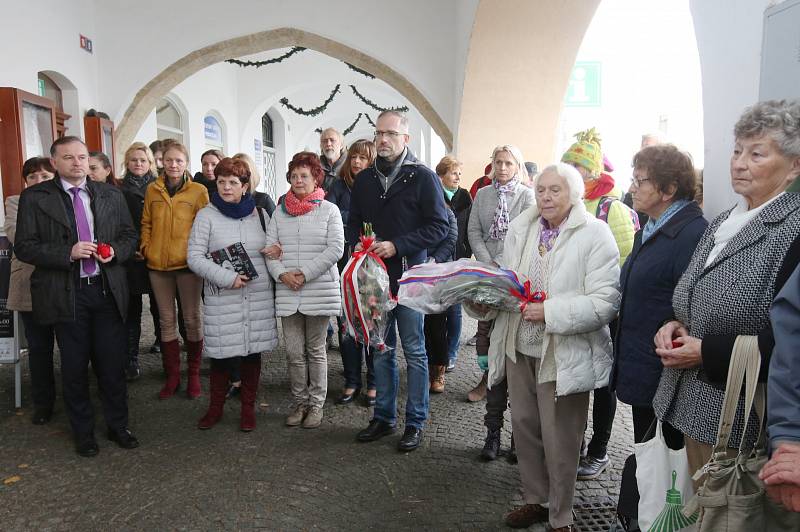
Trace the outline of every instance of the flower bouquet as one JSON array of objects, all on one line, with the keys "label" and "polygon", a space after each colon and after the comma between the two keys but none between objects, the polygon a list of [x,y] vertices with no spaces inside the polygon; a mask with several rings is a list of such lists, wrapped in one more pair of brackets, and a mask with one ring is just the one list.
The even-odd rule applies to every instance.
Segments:
[{"label": "flower bouquet", "polygon": [[441,313],[454,304],[468,302],[486,305],[495,309],[510,312],[521,312],[529,302],[543,302],[546,298],[546,293],[539,291],[532,291],[530,280],[522,281],[517,273],[511,270],[504,269],[469,259],[462,259],[453,262],[420,264],[405,272],[399,281],[398,302],[403,305],[427,314]]},{"label": "flower bouquet", "polygon": [[385,264],[377,255],[368,251],[375,240],[371,224],[365,224],[360,240],[362,251],[354,252],[344,268],[341,279],[345,324],[345,333],[353,337],[357,342],[384,351],[388,348],[385,343],[388,321],[388,313],[398,304],[391,296],[389,278]]}]

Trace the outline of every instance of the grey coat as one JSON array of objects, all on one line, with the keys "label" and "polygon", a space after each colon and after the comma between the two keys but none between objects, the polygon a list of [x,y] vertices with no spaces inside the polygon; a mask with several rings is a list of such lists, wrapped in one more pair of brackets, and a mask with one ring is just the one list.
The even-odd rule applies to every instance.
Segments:
[{"label": "grey coat", "polygon": [[[479,189],[472,206],[467,230],[469,242],[476,260],[490,264],[500,259],[503,252],[503,242],[489,238],[489,230],[492,224],[498,203],[498,193],[492,185]],[[535,203],[535,195],[533,190],[520,183],[516,188],[512,197],[509,202],[509,221],[512,220],[522,212]]]},{"label": "grey coat", "polygon": [[[769,325],[769,312],[774,292],[775,280],[790,246],[800,233],[800,194],[784,194],[767,206],[735,235],[709,267],[703,267],[714,244],[714,233],[732,211],[721,213],[705,231],[685,272],[676,286],[673,298],[673,307],[676,319],[687,325],[690,335],[700,339],[707,335],[756,335]],[[715,444],[724,392],[708,383],[700,369],[682,370],[665,368],[652,404],[658,417],[668,422],[696,441],[708,444]],[[730,440],[730,447],[738,447],[742,437],[743,423],[742,405],[740,401]],[[754,418],[748,427],[748,440],[754,441],[759,423]]]},{"label": "grey coat", "polygon": [[[237,220],[224,215],[211,203],[198,212],[193,224],[188,244],[187,260],[189,268],[204,280],[204,354],[210,358],[221,359],[274,350],[278,343],[278,339],[272,281],[268,273],[265,261],[259,250],[265,246],[266,234],[255,211],[245,218]],[[241,241],[259,275],[241,288],[235,289],[230,288],[236,278],[236,272],[217,264],[205,255]],[[269,221],[268,213],[264,212],[265,222]]]},{"label": "grey coat", "polygon": [[[284,317],[298,312],[310,316],[338,316],[341,312],[341,297],[337,262],[344,251],[344,231],[340,213],[335,204],[323,200],[320,205],[304,215],[298,216],[289,215],[282,205],[276,209],[267,229],[267,245],[280,243],[283,253],[279,259],[266,261],[269,271],[276,283],[276,300],[277,316]],[[295,292],[279,281],[280,274],[299,269],[305,277],[305,284]]]}]

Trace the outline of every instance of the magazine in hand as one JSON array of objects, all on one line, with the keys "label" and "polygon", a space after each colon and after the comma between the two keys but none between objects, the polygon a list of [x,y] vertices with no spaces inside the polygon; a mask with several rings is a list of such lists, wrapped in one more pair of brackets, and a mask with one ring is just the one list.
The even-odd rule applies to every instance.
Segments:
[{"label": "magazine in hand", "polygon": [[251,280],[258,278],[258,274],[249,256],[241,242],[239,242],[209,253],[206,256],[217,264],[226,268],[231,269]]}]

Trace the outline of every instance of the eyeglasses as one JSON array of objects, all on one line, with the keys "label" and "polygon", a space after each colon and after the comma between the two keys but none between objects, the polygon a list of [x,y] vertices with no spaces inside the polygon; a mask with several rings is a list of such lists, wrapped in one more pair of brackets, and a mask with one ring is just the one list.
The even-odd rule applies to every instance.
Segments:
[{"label": "eyeglasses", "polygon": [[650,178],[641,178],[633,175],[632,179],[632,183],[636,188],[640,187],[642,183],[650,180]]},{"label": "eyeglasses", "polygon": [[393,139],[406,134],[401,132],[393,131],[382,131],[376,130],[374,136],[377,139],[384,137]]}]

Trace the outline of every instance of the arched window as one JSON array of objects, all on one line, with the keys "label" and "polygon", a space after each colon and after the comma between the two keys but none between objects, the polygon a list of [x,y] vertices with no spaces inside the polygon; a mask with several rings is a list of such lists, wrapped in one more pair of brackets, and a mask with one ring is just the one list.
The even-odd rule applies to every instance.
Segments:
[{"label": "arched window", "polygon": [[276,198],[276,178],[277,174],[276,167],[276,151],[275,149],[273,120],[266,112],[262,116],[262,144],[263,166],[263,185],[260,187],[274,199]]},{"label": "arched window", "polygon": [[170,100],[163,98],[156,107],[157,133],[157,139],[162,140],[168,138],[172,138],[185,145],[183,122],[182,115],[176,106]]}]

